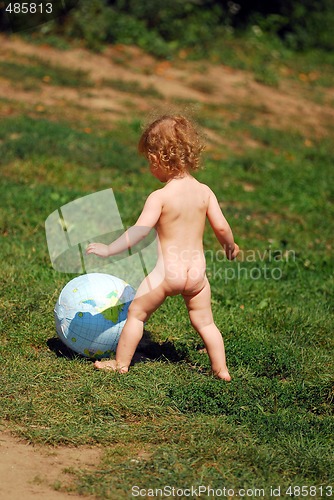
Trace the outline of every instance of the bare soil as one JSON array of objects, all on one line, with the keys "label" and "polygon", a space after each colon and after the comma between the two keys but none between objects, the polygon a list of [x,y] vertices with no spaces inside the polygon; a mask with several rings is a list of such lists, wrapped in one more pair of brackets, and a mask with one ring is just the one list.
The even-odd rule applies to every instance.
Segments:
[{"label": "bare soil", "polygon": [[[157,60],[135,47],[109,46],[100,54],[90,52],[83,48],[77,48],[61,51],[49,46],[29,44],[17,37],[0,37],[0,61],[15,61],[26,65],[34,60],[46,62],[58,68],[85,71],[93,85],[87,89],[53,86],[46,74],[37,89],[24,87],[24,82],[14,82],[6,78],[6,74],[0,74],[0,94],[10,101],[31,106],[31,111],[44,111],[45,107],[61,109],[64,117],[73,113],[74,108],[79,117],[88,112],[107,124],[128,116],[133,110],[148,112],[153,108],[176,107],[173,103],[188,102],[213,105],[223,120],[236,118],[245,110],[252,110],[250,118],[254,124],[298,131],[310,137],[317,137],[327,135],[329,126],[334,122],[334,111],[333,106],[334,88],[320,88],[318,94],[318,102],[312,101],[313,94],[308,91],[308,83],[321,75],[299,75],[299,80],[283,77],[291,71],[282,66],[282,76],[278,87],[270,87],[258,82],[250,72],[238,70],[220,64],[215,65],[204,62],[194,62],[178,60],[173,62]],[[108,81],[120,80],[128,82],[136,82],[144,89],[154,88],[163,98],[157,99],[133,92],[127,94],[108,85]],[[224,141],[219,135],[211,130],[208,136],[213,140]],[[10,114],[10,106],[6,106],[0,113]]]},{"label": "bare soil", "polygon": [[[67,447],[34,446],[16,438],[7,431],[1,431],[0,436],[0,500],[16,500],[20,498],[27,500],[69,500],[73,498],[82,498],[82,496],[66,493],[66,485],[73,481],[73,476],[68,473],[69,469],[94,469],[99,464],[101,451],[100,447],[79,447],[75,448]],[[57,491],[57,487],[61,485],[61,491]]]}]

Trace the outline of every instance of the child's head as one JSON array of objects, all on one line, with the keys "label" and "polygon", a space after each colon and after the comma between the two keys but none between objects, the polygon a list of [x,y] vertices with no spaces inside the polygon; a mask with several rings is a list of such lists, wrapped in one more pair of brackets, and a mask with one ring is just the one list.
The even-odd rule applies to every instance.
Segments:
[{"label": "child's head", "polygon": [[201,138],[194,125],[185,117],[178,115],[164,115],[148,126],[144,131],[140,139],[138,147],[139,152],[145,156],[152,165],[156,164],[169,176],[175,176],[199,169],[200,154],[204,147]]}]

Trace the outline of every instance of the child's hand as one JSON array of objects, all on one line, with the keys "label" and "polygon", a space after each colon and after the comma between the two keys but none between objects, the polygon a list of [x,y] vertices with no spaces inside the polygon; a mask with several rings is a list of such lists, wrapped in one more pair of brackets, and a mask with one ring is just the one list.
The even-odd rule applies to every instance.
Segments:
[{"label": "child's hand", "polygon": [[87,248],[86,250],[86,254],[88,255],[90,254],[94,254],[100,257],[104,257],[105,258],[109,256],[108,247],[109,246],[101,243],[90,243]]},{"label": "child's hand", "polygon": [[234,260],[237,256],[238,255],[240,250],[238,245],[235,242],[233,252],[226,252],[227,258],[230,260]]},{"label": "child's hand", "polygon": [[235,259],[239,253],[240,250],[238,245],[235,242],[235,247],[233,252],[232,253],[231,260]]}]

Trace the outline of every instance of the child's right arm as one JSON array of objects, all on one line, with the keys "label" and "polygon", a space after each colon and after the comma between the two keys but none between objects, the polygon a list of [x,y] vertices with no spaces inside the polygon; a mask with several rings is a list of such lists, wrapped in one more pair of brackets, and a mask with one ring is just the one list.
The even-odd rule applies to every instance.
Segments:
[{"label": "child's right arm", "polygon": [[216,197],[213,192],[209,189],[210,194],[208,207],[207,210],[207,216],[210,224],[218,240],[223,247],[226,253],[227,258],[231,260],[235,259],[239,252],[239,247],[234,241],[233,233],[228,223],[221,210],[218,202]]},{"label": "child's right arm", "polygon": [[119,254],[135,245],[145,238],[158,221],[161,213],[162,205],[159,190],[157,190],[149,195],[142,211],[136,223],[128,229],[117,239],[109,245],[101,243],[90,243],[86,250],[86,254],[94,254],[104,258]]}]

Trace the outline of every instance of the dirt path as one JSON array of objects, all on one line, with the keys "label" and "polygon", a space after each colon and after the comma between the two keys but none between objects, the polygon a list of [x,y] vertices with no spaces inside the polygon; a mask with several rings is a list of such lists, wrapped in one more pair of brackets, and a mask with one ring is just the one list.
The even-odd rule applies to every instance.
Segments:
[{"label": "dirt path", "polygon": [[66,473],[66,469],[94,469],[100,460],[100,448],[81,447],[77,448],[61,447],[32,446],[14,437],[7,431],[0,433],[0,500],[16,500],[20,498],[27,500],[67,500],[73,498],[82,498],[82,496],[55,490],[58,485],[66,486],[74,477]]},{"label": "dirt path", "polygon": [[[308,75],[298,75],[303,78],[299,81],[284,77],[284,73],[290,73],[283,64],[281,70],[283,74],[278,87],[270,87],[258,82],[250,72],[233,69],[222,64],[212,65],[204,61],[199,62],[183,61],[159,61],[135,47],[109,46],[100,54],[92,53],[82,48],[74,48],[64,51],[45,45],[39,46],[27,43],[15,36],[5,37],[0,35],[0,61],[14,62],[27,65],[42,61],[58,68],[84,71],[91,83],[88,89],[61,87],[51,84],[47,77],[40,80],[38,90],[33,88],[25,88],[22,82],[16,82],[6,77],[6,71],[0,72],[0,95],[7,100],[39,107],[48,106],[64,110],[74,108],[79,117],[84,110],[95,113],[96,118],[113,122],[121,117],[128,116],[134,109],[140,111],[149,111],[155,104],[162,105],[191,101],[200,105],[208,104],[215,106],[217,115],[221,115],[222,121],[236,118],[242,111],[253,110],[248,120],[259,126],[272,126],[276,128],[295,130],[312,137],[326,135],[330,124],[334,122],[333,89],[327,88],[319,88],[317,102],[310,99],[307,83]],[[115,89],[111,83],[116,81],[135,82],[141,90],[154,89],[161,97],[148,96],[134,90],[128,93]],[[219,136],[210,130],[212,140],[219,140]]]}]

